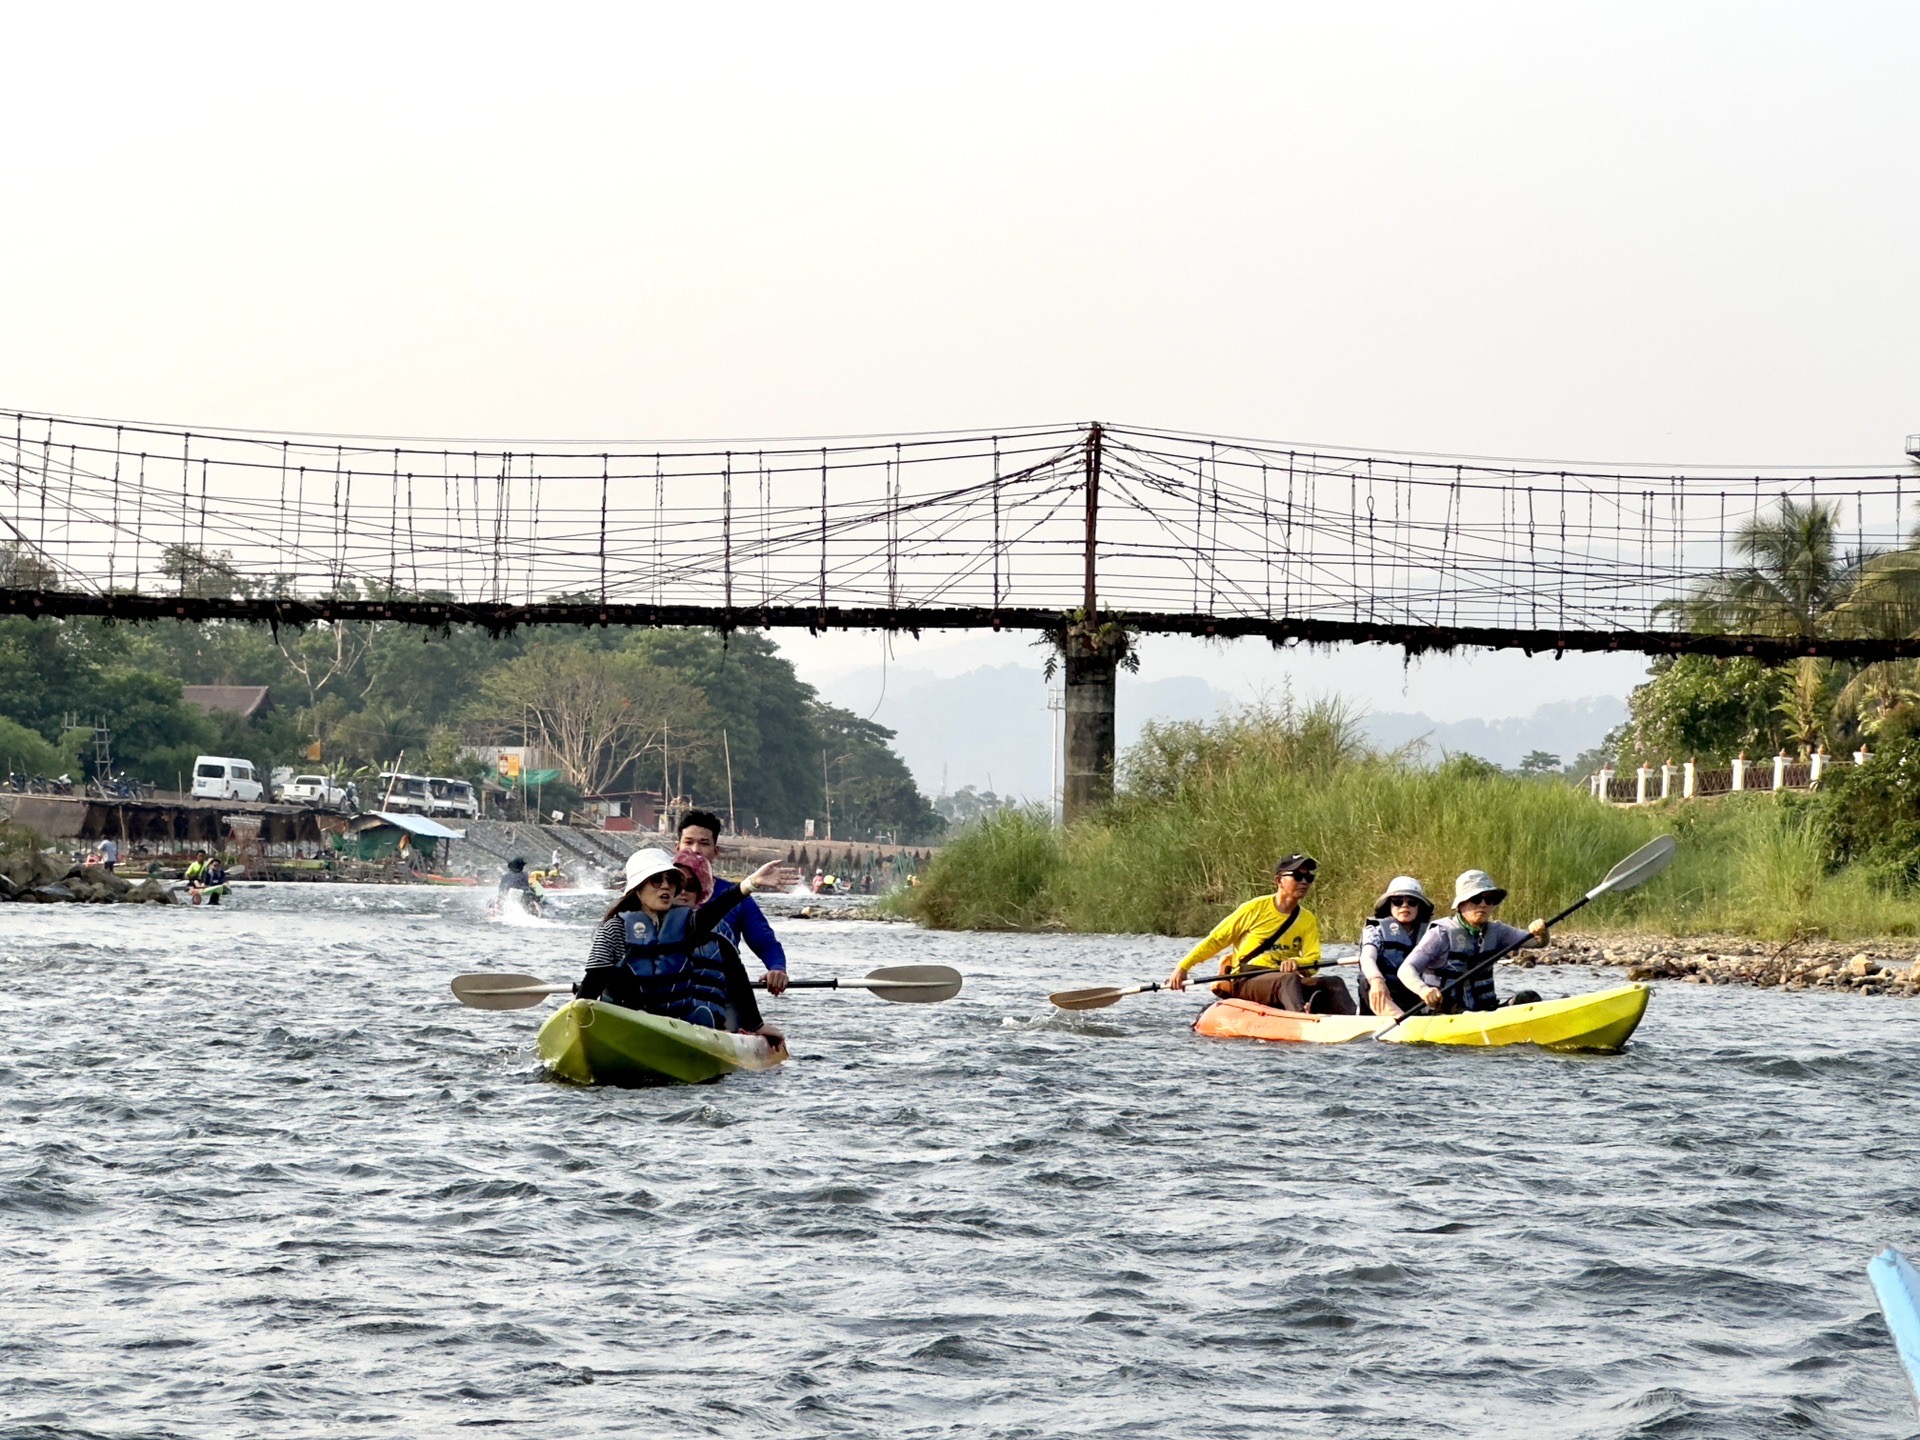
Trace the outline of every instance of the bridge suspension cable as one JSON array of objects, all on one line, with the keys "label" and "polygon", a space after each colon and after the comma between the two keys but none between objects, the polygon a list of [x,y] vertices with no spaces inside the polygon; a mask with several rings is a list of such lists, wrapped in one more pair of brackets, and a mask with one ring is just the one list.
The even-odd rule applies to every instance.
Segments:
[{"label": "bridge suspension cable", "polygon": [[1908,544],[1912,472],[1680,470],[1359,451],[1110,424],[816,439],[649,443],[414,440],[177,427],[0,411],[0,614],[251,619],[290,624],[374,616],[430,625],[625,624],[1058,630],[1090,606],[1140,631],[1399,644],[1415,651],[1460,645],[1879,658],[1920,653],[1920,641],[1892,622],[1849,637],[1696,633],[1676,606],[1727,569],[1732,536],[1787,502],[1827,505],[1856,556]]}]

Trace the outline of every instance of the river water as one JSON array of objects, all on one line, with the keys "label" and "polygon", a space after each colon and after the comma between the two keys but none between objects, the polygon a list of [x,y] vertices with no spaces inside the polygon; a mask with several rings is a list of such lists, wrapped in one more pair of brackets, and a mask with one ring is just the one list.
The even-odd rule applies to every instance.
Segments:
[{"label": "river water", "polygon": [[[1181,947],[1164,939],[923,934],[901,925],[781,921],[797,973],[847,973],[923,959],[964,969],[968,988],[944,1006],[889,1005],[860,994],[794,994],[774,1004],[796,1058],[781,1070],[698,1088],[589,1092],[544,1080],[528,1047],[540,1014],[464,1011],[446,991],[454,972],[490,968],[576,975],[597,897],[567,896],[549,923],[490,925],[472,891],[310,885],[243,890],[221,910],[41,906],[0,909],[4,1044],[0,1049],[0,1410],[8,1437],[432,1436],[481,1427],[502,1435],[564,1436],[1914,1436],[1920,1425],[1863,1271],[1883,1243],[1920,1244],[1920,1009],[1896,999],[1662,986],[1630,1052],[1616,1058],[1363,1045],[1318,1049],[1203,1040],[1187,1030],[1199,1002],[1155,994],[1074,1019],[1050,1011],[1047,989],[1161,975]],[[1617,982],[1617,972],[1530,971],[1549,995]]]}]

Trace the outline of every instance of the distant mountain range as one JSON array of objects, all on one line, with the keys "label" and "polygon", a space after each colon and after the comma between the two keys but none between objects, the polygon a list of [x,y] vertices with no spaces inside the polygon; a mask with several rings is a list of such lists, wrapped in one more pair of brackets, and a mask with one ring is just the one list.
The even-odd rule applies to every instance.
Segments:
[{"label": "distant mountain range", "polygon": [[1447,754],[1471,754],[1507,767],[1516,767],[1528,753],[1537,750],[1558,756],[1562,765],[1571,764],[1581,753],[1598,745],[1608,732],[1627,718],[1626,700],[1609,695],[1545,704],[1528,716],[1491,720],[1471,719],[1442,722],[1418,713],[1383,712],[1368,716],[1364,725],[1374,744],[1389,751],[1414,742],[1425,742],[1430,760],[1437,761]]},{"label": "distant mountain range", "polygon": [[[896,731],[895,747],[929,796],[970,786],[1039,801],[1048,796],[1050,742],[1057,743],[1057,719],[1047,709],[1048,689],[1039,666],[1007,664],[947,677],[913,669],[870,667],[841,674],[818,684],[823,698]],[[1506,719],[1437,721],[1419,713],[1377,712],[1362,722],[1372,744],[1388,750],[1424,740],[1430,761],[1465,752],[1510,768],[1535,749],[1558,755],[1564,764],[1596,744],[1627,715],[1624,701],[1612,696],[1545,704],[1531,715]],[[1149,720],[1209,720],[1232,706],[1235,698],[1193,676],[1142,680],[1122,675],[1118,691],[1117,738],[1123,751]]]}]

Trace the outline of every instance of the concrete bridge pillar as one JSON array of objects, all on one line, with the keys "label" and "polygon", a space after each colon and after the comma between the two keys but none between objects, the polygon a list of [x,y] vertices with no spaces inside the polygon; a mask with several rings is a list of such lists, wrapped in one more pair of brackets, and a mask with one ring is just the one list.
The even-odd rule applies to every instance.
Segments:
[{"label": "concrete bridge pillar", "polygon": [[1124,633],[1113,627],[1114,635],[1088,634],[1079,627],[1071,627],[1064,638],[1064,667],[1065,780],[1063,794],[1063,823],[1071,824],[1107,803],[1112,797],[1116,742],[1115,707],[1116,673],[1128,649]]}]

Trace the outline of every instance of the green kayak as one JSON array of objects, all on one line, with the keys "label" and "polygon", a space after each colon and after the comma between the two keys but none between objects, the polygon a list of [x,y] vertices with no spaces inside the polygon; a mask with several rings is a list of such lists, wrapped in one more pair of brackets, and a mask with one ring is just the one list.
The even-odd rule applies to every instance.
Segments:
[{"label": "green kayak", "polygon": [[759,1036],[719,1031],[602,1002],[575,999],[562,1006],[542,1026],[535,1041],[538,1053],[557,1077],[576,1083],[636,1087],[675,1082],[698,1083],[714,1080],[737,1070],[767,1070],[788,1059],[787,1049]]}]

